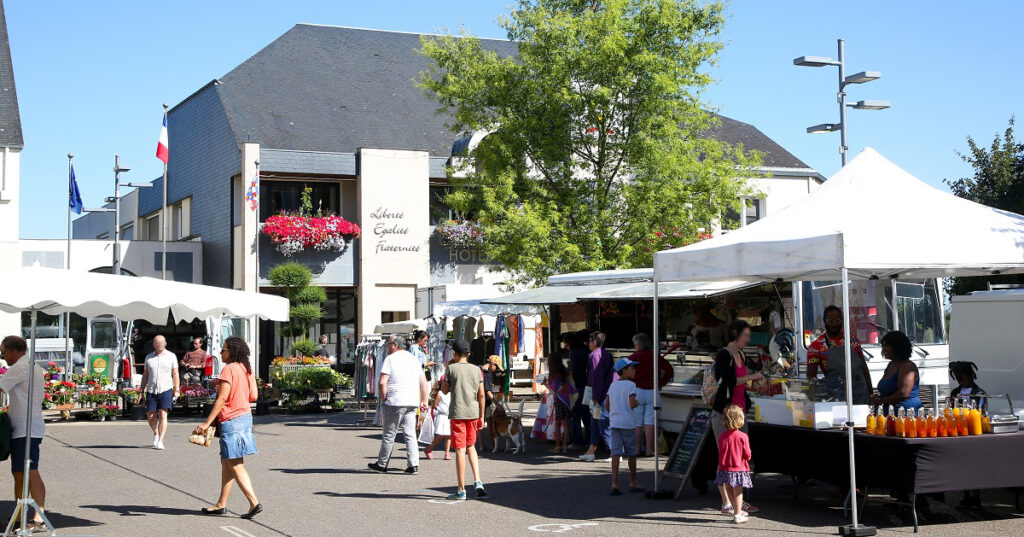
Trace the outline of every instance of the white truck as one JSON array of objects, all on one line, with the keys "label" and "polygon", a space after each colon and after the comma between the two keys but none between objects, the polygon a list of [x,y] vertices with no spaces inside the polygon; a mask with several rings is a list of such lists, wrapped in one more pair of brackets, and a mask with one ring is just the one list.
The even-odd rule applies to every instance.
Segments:
[{"label": "white truck", "polygon": [[[977,384],[989,394],[1009,394],[1017,416],[1024,416],[1024,344],[1013,335],[1024,326],[1024,289],[1007,289],[1003,290],[981,291],[952,298],[950,347],[952,360],[973,362],[979,366]],[[989,407],[1004,402],[1006,398],[990,398]],[[998,408],[989,411],[1001,413],[1006,409]]]}]

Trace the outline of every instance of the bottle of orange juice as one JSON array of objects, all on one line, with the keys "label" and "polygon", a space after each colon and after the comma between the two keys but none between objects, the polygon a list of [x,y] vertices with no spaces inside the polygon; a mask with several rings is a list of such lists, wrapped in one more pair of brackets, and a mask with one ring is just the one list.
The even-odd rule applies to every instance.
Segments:
[{"label": "bottle of orange juice", "polygon": [[906,436],[906,430],[905,409],[901,407],[898,411],[897,416],[895,423],[895,436],[903,438],[907,437]]},{"label": "bottle of orange juice", "polygon": [[944,411],[940,411],[936,419],[936,431],[938,437],[945,437],[948,435],[947,430],[947,419]]},{"label": "bottle of orange juice", "polygon": [[958,410],[957,416],[958,436],[967,436],[970,434],[968,422],[969,418],[969,409],[966,409],[962,400],[960,404],[957,410]]},{"label": "bottle of orange juice", "polygon": [[951,407],[947,408],[946,430],[949,437],[954,437],[958,436],[959,429],[957,423],[955,409],[955,402],[951,402]]},{"label": "bottle of orange juice", "polygon": [[984,434],[989,434],[992,432],[991,428],[991,424],[990,417],[987,410],[982,410],[982,429]]},{"label": "bottle of orange juice", "polygon": [[888,428],[889,424],[883,409],[880,405],[876,421],[875,434],[879,436],[885,436],[889,434]]},{"label": "bottle of orange juice", "polygon": [[866,433],[872,436],[875,432],[876,424],[877,422],[875,414],[875,409],[873,406],[870,410],[866,420]]},{"label": "bottle of orange juice", "polygon": [[928,438],[928,426],[926,414],[926,409],[922,407],[923,408],[918,409],[917,426],[917,434],[919,438]]},{"label": "bottle of orange juice", "polygon": [[981,413],[977,406],[976,402],[972,400],[970,405],[970,409],[968,415],[968,421],[970,435],[981,435],[983,432]]},{"label": "bottle of orange juice", "polygon": [[904,428],[905,426],[906,436],[908,438],[915,438],[919,436],[917,433],[917,422],[916,413],[914,409],[906,409],[906,418]]},{"label": "bottle of orange juice", "polygon": [[929,409],[926,412],[926,426],[928,433],[928,438],[934,438],[938,436],[937,424],[937,420],[933,411]]}]

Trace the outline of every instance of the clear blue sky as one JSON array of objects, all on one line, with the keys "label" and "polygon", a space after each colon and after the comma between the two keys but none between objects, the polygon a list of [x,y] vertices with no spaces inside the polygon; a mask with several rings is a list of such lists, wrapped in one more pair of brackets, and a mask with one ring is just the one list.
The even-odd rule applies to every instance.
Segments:
[{"label": "clear blue sky", "polygon": [[[133,169],[127,178],[146,182],[160,175],[161,165],[154,155],[163,102],[174,105],[211,80],[222,75],[299,22],[423,32],[463,26],[483,37],[505,37],[494,21],[511,4],[511,0],[411,1],[250,1],[101,2],[9,0],[5,3],[26,145],[22,155],[22,201],[21,234],[22,238],[62,238],[66,233],[66,153],[74,152],[76,172],[86,205],[97,206],[112,193],[112,165],[115,152]],[[800,2],[734,1],[723,37],[726,45],[713,72],[720,82],[707,92],[707,100],[724,114],[755,125],[795,155],[829,177],[839,169],[838,134],[807,135],[805,126],[837,121],[835,68],[797,68],[790,61],[799,55],[835,55],[836,38],[846,38],[848,71],[879,70],[883,79],[849,89],[851,99],[891,100],[894,108],[883,111],[849,111],[851,155],[870,145],[919,178],[942,188],[941,179],[965,176],[970,170],[955,154],[966,149],[967,134],[987,144],[1014,113],[1024,121],[1020,93],[1024,80],[1020,66],[1024,51],[1018,22],[1024,18],[1024,3],[1011,1],[964,3],[950,1],[916,2]]]}]

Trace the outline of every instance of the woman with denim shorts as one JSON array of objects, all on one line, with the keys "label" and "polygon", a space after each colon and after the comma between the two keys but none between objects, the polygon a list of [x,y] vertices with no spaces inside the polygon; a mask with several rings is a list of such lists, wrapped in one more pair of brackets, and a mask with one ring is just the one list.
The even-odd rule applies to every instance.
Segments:
[{"label": "woman with denim shorts", "polygon": [[222,470],[221,492],[218,502],[212,507],[202,509],[202,513],[208,515],[222,515],[227,512],[226,507],[233,481],[237,483],[250,505],[250,510],[240,518],[250,519],[264,510],[256,496],[249,476],[244,466],[244,457],[258,453],[252,431],[252,418],[250,403],[257,399],[257,389],[249,359],[250,351],[245,341],[238,337],[232,337],[225,340],[220,356],[226,365],[219,374],[217,396],[210,414],[204,423],[196,427],[195,433],[204,435],[214,421],[218,421]]}]

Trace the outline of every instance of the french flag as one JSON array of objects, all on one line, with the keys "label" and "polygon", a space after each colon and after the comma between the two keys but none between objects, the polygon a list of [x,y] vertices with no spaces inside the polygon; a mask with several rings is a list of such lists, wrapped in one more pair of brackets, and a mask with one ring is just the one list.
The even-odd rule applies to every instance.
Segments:
[{"label": "french flag", "polygon": [[169,158],[168,131],[167,130],[167,114],[165,112],[159,138],[158,145],[156,151],[156,157],[167,165]]}]

